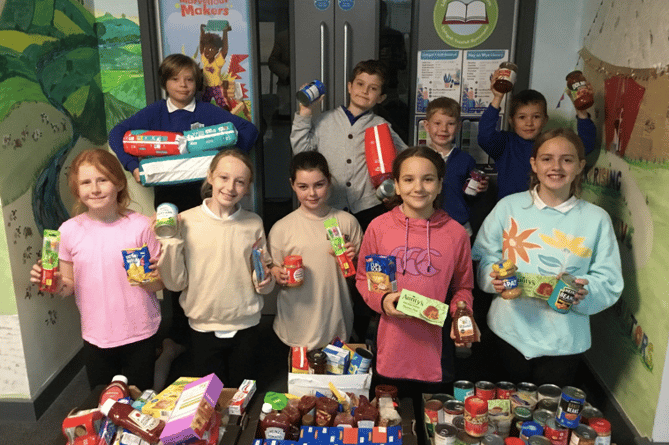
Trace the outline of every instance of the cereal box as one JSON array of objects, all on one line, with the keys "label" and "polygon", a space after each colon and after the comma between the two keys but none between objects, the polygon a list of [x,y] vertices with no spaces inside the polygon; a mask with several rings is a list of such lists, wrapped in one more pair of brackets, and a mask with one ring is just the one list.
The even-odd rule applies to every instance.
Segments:
[{"label": "cereal box", "polygon": [[122,250],[123,260],[125,269],[126,269],[128,280],[131,284],[141,284],[151,282],[157,279],[153,276],[150,267],[150,254],[147,245],[143,245],[142,247],[130,249]]},{"label": "cereal box", "polygon": [[197,380],[197,378],[191,377],[181,377],[166,388],[160,393],[149,401],[142,407],[141,412],[164,421],[168,419],[186,385]]},{"label": "cereal box", "polygon": [[186,385],[173,410],[160,437],[162,443],[166,445],[202,439],[214,410],[217,401],[223,388],[223,384],[214,373],[213,373]]},{"label": "cereal box", "polygon": [[326,368],[327,374],[332,374],[339,375],[346,374],[348,370],[348,366],[350,362],[350,355],[348,351],[333,345],[327,345],[323,350],[327,356],[327,363]]},{"label": "cereal box", "polygon": [[381,255],[372,254],[365,257],[366,271],[368,290],[372,292],[385,294],[385,293],[397,291],[396,270],[396,260],[395,256]]},{"label": "cereal box", "polygon": [[407,315],[420,319],[429,323],[443,327],[448,313],[448,305],[444,303],[421,295],[415,292],[403,289],[397,304],[397,310]]}]

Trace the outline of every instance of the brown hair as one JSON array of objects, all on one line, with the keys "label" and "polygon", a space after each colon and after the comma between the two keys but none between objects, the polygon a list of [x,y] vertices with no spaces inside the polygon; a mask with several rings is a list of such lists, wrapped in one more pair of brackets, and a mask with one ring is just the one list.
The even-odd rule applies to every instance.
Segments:
[{"label": "brown hair", "polygon": [[435,113],[440,112],[448,116],[455,118],[459,124],[460,114],[460,106],[458,102],[451,98],[445,97],[440,97],[430,101],[426,109],[426,120],[430,120]]},{"label": "brown hair", "polygon": [[[538,151],[543,144],[552,139],[560,137],[565,139],[575,147],[579,162],[585,159],[585,149],[583,143],[578,135],[572,130],[568,128],[555,128],[539,135],[535,141],[531,157],[536,159]],[[570,195],[580,196],[582,180],[584,175],[583,169],[575,178],[570,187]],[[539,180],[535,172],[531,169],[529,188],[531,190],[539,184]]]},{"label": "brown hair", "polygon": [[528,105],[537,104],[541,106],[544,114],[544,116],[548,116],[547,111],[547,102],[543,94],[535,90],[527,89],[520,92],[513,96],[510,107],[509,117],[512,118],[514,117],[518,109],[522,106]]},{"label": "brown hair", "polygon": [[387,69],[385,63],[374,59],[364,61],[360,61],[353,69],[351,73],[350,82],[354,81],[356,77],[362,73],[365,73],[369,75],[376,75],[380,78],[381,82],[381,94],[385,94],[385,89],[386,75]]},{"label": "brown hair", "polygon": [[331,175],[327,161],[325,157],[319,152],[311,150],[296,154],[291,160],[289,170],[291,185],[295,180],[297,171],[303,171],[316,170],[320,171],[327,180],[331,183]]},{"label": "brown hair", "polygon": [[182,70],[187,68],[191,70],[195,79],[196,87],[196,91],[200,91],[202,89],[203,81],[203,75],[201,70],[195,61],[191,58],[182,54],[171,54],[164,59],[160,66],[158,71],[161,87],[166,90],[166,84],[169,79],[179,74]]},{"label": "brown hair", "polygon": [[[426,159],[433,163],[436,169],[438,179],[441,183],[445,176],[446,165],[441,155],[434,150],[424,145],[421,145],[408,148],[399,153],[393,161],[392,170],[392,175],[395,181],[399,182],[401,171],[401,167],[404,161],[412,157],[418,157]],[[441,191],[437,196],[433,203],[433,208],[439,208],[441,203]],[[402,202],[401,197],[396,194],[392,202],[398,204]]]},{"label": "brown hair", "polygon": [[[246,165],[250,172],[249,179],[249,184],[253,183],[253,163],[248,155],[237,148],[228,148],[220,151],[215,155],[210,164],[208,171],[208,176],[212,174],[215,171],[220,160],[224,157],[230,156],[238,159]],[[212,187],[206,177],[201,186],[201,195],[202,199],[207,198],[212,196]]]},{"label": "brown hair", "polygon": [[73,161],[69,169],[68,178],[68,184],[70,191],[75,198],[75,203],[73,207],[73,213],[76,215],[83,213],[87,210],[85,206],[81,201],[79,195],[79,169],[84,164],[89,164],[96,168],[116,186],[120,189],[117,195],[118,213],[123,216],[131,200],[129,195],[127,179],[124,173],[122,166],[116,157],[106,150],[99,148],[83,150]]}]

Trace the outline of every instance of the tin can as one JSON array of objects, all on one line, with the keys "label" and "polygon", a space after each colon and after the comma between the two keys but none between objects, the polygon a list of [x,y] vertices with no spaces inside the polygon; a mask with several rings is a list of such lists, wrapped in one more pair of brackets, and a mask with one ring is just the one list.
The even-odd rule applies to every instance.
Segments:
[{"label": "tin can", "polygon": [[484,436],[484,438],[480,441],[481,445],[504,445],[504,439],[501,437],[497,435],[493,434],[488,434]]},{"label": "tin can", "polygon": [[556,420],[563,426],[570,428],[576,428],[579,424],[580,418],[580,414],[585,402],[585,392],[577,388],[569,386],[562,388],[562,393],[556,414]]},{"label": "tin can", "polygon": [[499,399],[509,399],[510,395],[516,391],[516,387],[513,383],[505,381],[501,381],[496,384],[496,397]]},{"label": "tin can", "polygon": [[470,436],[479,437],[485,435],[488,430],[488,406],[487,401],[474,396],[466,398],[464,405],[465,430]]},{"label": "tin can", "polygon": [[548,305],[556,311],[563,314],[568,313],[575,300],[575,297],[578,291],[582,286],[574,281],[577,279],[574,276],[564,273],[557,282],[548,300]]},{"label": "tin can", "polygon": [[453,420],[455,417],[463,415],[464,411],[464,403],[457,400],[451,400],[444,403],[443,412],[444,413],[443,418],[444,423],[453,423]]},{"label": "tin can", "polygon": [[562,392],[561,388],[556,385],[552,384],[544,384],[539,386],[537,390],[537,397],[538,401],[543,401],[541,400],[547,399],[559,401]]},{"label": "tin can", "polygon": [[542,409],[536,409],[533,413],[533,420],[541,425],[542,427],[546,425],[547,421],[550,419],[554,419],[555,415],[555,413],[548,410]]},{"label": "tin can", "polygon": [[155,235],[160,238],[171,238],[176,235],[177,229],[177,221],[178,209],[174,204],[165,202],[159,205],[156,210]]},{"label": "tin can", "polygon": [[289,255],[284,258],[284,267],[286,268],[288,275],[288,279],[286,285],[291,287],[295,287],[303,285],[304,280],[304,269],[302,263],[302,257],[299,255]]},{"label": "tin can", "polygon": [[459,415],[454,417],[452,423],[456,428],[459,431],[465,431],[465,422],[464,415]]},{"label": "tin can", "polygon": [[389,199],[395,196],[394,180],[390,179],[387,179],[380,184],[376,190],[375,194],[377,198],[381,201],[385,199]]},{"label": "tin can", "polygon": [[454,442],[458,445],[477,445],[481,443],[480,441],[480,437],[474,437],[466,433],[466,431],[459,431],[456,437],[456,442]]},{"label": "tin can", "polygon": [[476,397],[486,401],[490,400],[495,398],[496,394],[496,386],[492,382],[484,381],[480,381],[475,383],[475,393]]},{"label": "tin can", "polygon": [[530,445],[551,445],[550,441],[545,437],[540,435],[536,435],[529,438],[527,444]]},{"label": "tin can", "polygon": [[485,173],[481,170],[477,169],[473,169],[470,173],[470,177],[467,179],[463,188],[463,192],[467,195],[474,196],[478,194],[478,188],[480,184],[486,177]]},{"label": "tin can", "polygon": [[532,419],[532,413],[530,409],[526,407],[517,407],[513,409],[513,418],[510,427],[510,436],[519,436],[522,428],[523,423]]},{"label": "tin can", "polygon": [[597,437],[597,433],[590,427],[586,425],[578,425],[572,432],[570,440],[569,445],[594,445]]},{"label": "tin can", "polygon": [[537,399],[538,394],[537,393],[538,389],[537,385],[534,384],[529,382],[520,382],[517,386],[516,392],[519,393],[523,394],[527,394],[534,398],[535,399]]},{"label": "tin can", "polygon": [[466,398],[475,394],[475,388],[473,382],[462,380],[460,380],[453,383],[454,389],[453,393],[456,399],[462,402],[464,402]]},{"label": "tin can", "polygon": [[440,423],[435,426],[434,445],[454,445],[456,442],[456,437],[458,433],[457,428],[451,424],[445,423]]},{"label": "tin can", "polygon": [[530,437],[539,435],[543,435],[543,427],[538,423],[534,421],[526,421],[522,423],[519,437],[527,442]]},{"label": "tin can", "polygon": [[425,425],[429,436],[434,437],[435,430],[435,426],[439,423],[439,413],[443,408],[443,403],[438,400],[432,399],[425,402],[424,407],[424,413]]},{"label": "tin can", "polygon": [[546,423],[544,427],[544,436],[550,441],[551,445],[568,445],[569,433],[569,429],[559,425],[555,419],[549,419]]},{"label": "tin can", "polygon": [[598,409],[592,406],[588,405],[589,406],[584,406],[581,412],[581,416],[580,423],[582,424],[589,425],[590,419],[595,418],[603,418],[603,413]]},{"label": "tin can", "polygon": [[611,445],[611,426],[610,422],[603,418],[599,417],[597,418],[590,418],[589,426],[598,434],[595,440],[595,445]]},{"label": "tin can", "polygon": [[356,348],[355,353],[354,353],[349,366],[349,374],[366,374],[369,370],[373,357],[373,353],[365,348]]},{"label": "tin can", "polygon": [[519,438],[515,437],[507,437],[509,438],[505,438],[504,443],[506,445],[525,445],[525,442],[523,441]]},{"label": "tin can", "polygon": [[312,82],[306,85],[297,92],[296,95],[297,100],[304,106],[306,107],[310,105],[326,92],[325,87],[320,80],[313,80]]},{"label": "tin can", "polygon": [[543,399],[537,403],[536,408],[536,409],[547,410],[553,413],[553,417],[557,411],[558,405],[558,401],[550,399]]}]

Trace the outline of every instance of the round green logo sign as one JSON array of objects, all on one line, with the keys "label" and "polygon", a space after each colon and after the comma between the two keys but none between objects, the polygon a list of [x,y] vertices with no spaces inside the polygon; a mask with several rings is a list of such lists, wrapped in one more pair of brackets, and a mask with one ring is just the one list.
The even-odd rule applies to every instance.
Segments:
[{"label": "round green logo sign", "polygon": [[474,47],[485,41],[492,33],[496,26],[498,18],[498,6],[496,0],[438,0],[435,4],[433,16],[434,26],[437,33],[443,41],[454,48],[465,49]]}]

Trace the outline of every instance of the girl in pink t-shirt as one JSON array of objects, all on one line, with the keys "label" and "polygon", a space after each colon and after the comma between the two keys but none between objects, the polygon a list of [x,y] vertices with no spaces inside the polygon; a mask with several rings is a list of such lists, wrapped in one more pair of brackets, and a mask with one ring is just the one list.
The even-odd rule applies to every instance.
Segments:
[{"label": "girl in pink t-shirt", "polygon": [[[85,150],[74,159],[68,177],[69,188],[75,199],[74,216],[60,226],[59,270],[56,274],[56,293],[63,297],[73,295],[80,313],[85,362],[91,388],[101,384],[108,384],[115,374],[124,374],[130,382],[142,389],[152,388],[157,330],[161,320],[159,303],[154,293],[164,287],[157,272],[151,272],[156,281],[133,286],[128,280],[121,251],[147,245],[154,263],[161,249],[152,231],[150,218],[127,209],[130,199],[122,166],[114,155],[102,149]],[[40,260],[31,270],[31,282],[39,284],[42,267]]]}]

